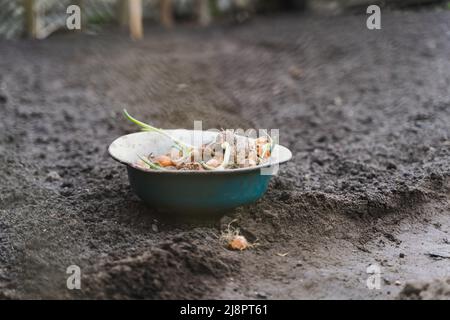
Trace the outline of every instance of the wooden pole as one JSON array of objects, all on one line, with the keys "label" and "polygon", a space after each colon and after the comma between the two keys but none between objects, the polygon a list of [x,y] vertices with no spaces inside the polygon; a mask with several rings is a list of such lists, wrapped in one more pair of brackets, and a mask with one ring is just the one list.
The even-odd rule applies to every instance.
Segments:
[{"label": "wooden pole", "polygon": [[124,28],[128,26],[129,24],[129,7],[128,0],[120,0],[118,1],[117,10],[117,19],[119,23],[120,26]]},{"label": "wooden pole", "polygon": [[198,23],[202,26],[206,26],[210,24],[211,22],[211,11],[209,5],[209,0],[197,0],[197,15]]},{"label": "wooden pole", "polygon": [[28,37],[33,38],[31,39],[36,39],[38,35],[38,18],[37,11],[35,5],[35,1],[33,0],[24,0],[25,20],[25,29]]},{"label": "wooden pole", "polygon": [[165,27],[169,28],[173,26],[174,23],[172,7],[172,0],[160,0],[160,16],[161,24]]},{"label": "wooden pole", "polygon": [[85,6],[84,0],[78,0],[74,1],[76,5],[78,5],[80,9],[80,17],[81,27],[81,31],[85,31],[84,30],[87,24],[86,18],[84,10],[85,10]]},{"label": "wooden pole", "polygon": [[128,0],[129,17],[129,21],[130,33],[131,37],[136,40],[140,39],[143,37],[143,33],[142,10],[142,0]]}]

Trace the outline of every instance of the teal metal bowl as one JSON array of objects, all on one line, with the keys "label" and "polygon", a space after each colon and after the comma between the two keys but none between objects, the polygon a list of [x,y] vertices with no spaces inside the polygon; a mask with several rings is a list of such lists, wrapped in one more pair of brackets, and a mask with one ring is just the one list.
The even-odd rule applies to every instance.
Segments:
[{"label": "teal metal bowl", "polygon": [[[140,132],[123,136],[117,139],[110,145],[108,150],[112,158],[127,166],[128,174],[131,187],[141,200],[153,208],[167,211],[191,213],[197,214],[204,213],[224,212],[239,206],[251,203],[262,197],[266,190],[273,172],[279,164],[286,162],[292,157],[291,151],[280,145],[274,145],[271,157],[267,163],[256,167],[235,169],[202,171],[186,170],[187,171],[169,170],[160,171],[143,169],[135,165],[140,156],[146,156],[152,153],[156,155],[168,153],[172,145],[172,141],[164,136],[155,132]],[[170,135],[195,146],[199,146],[215,139],[217,132],[178,129],[176,130],[166,130]]]}]

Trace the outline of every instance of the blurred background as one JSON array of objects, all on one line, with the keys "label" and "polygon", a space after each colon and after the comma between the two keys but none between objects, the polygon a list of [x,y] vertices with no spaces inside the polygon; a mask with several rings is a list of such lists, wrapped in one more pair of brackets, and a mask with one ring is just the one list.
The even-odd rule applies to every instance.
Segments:
[{"label": "blurred background", "polygon": [[[160,21],[165,23],[160,11],[170,11],[174,19],[185,22],[198,20],[199,9],[207,16],[206,24],[213,20],[222,21],[227,19],[236,22],[243,22],[255,15],[265,15],[273,13],[303,11],[331,15],[346,12],[359,12],[369,5],[374,4],[378,5],[382,8],[406,8],[430,5],[439,5],[446,6],[448,1],[438,0],[139,0],[143,17],[148,23],[156,23]],[[45,37],[57,30],[64,27],[67,16],[65,10],[71,4],[78,4],[83,10],[84,28],[96,30],[99,26],[116,23],[122,23],[127,9],[126,0],[0,0],[0,37],[11,38],[18,37],[26,34],[26,22],[27,18],[26,7],[32,3],[39,17],[39,29],[40,37]]]}]

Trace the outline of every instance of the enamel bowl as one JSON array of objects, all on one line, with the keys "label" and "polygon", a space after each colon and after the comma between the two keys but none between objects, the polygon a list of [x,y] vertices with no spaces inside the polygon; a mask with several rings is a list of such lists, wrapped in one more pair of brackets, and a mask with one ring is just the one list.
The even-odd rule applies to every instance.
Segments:
[{"label": "enamel bowl", "polygon": [[[169,151],[173,143],[170,139],[156,132],[140,132],[121,136],[110,145],[108,150],[113,159],[126,165],[130,184],[132,189],[140,199],[151,207],[168,211],[193,214],[223,212],[239,206],[251,203],[262,197],[267,189],[270,179],[280,164],[286,162],[293,156],[289,149],[280,145],[275,145],[272,151],[272,155],[267,163],[254,167],[223,170],[188,171],[170,170],[161,171],[143,169],[135,165],[140,156],[147,156],[152,153],[156,155],[165,154]],[[172,136],[191,145],[200,146],[215,139],[218,132],[177,129],[175,130],[164,130]],[[250,139],[241,136],[237,139]]]}]

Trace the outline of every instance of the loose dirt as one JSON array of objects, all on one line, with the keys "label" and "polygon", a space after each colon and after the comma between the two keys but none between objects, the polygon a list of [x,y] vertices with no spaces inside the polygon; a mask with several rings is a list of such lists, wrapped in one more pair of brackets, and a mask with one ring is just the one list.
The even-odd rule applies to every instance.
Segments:
[{"label": "loose dirt", "polygon": [[[382,30],[370,31],[365,28],[366,15],[346,15],[333,17],[289,16],[257,18],[241,26],[222,25],[204,29],[187,26],[168,31],[150,25],[142,42],[129,41],[125,33],[110,27],[96,34],[57,34],[44,41],[0,40],[0,298],[246,298],[257,299],[306,298],[449,298],[445,293],[450,275],[450,260],[444,257],[450,253],[450,11],[424,11],[416,12],[383,12]],[[124,106],[138,118],[164,128],[193,128],[193,120],[203,120],[203,128],[279,128],[280,142],[291,149],[295,156],[272,180],[267,194],[255,204],[236,209],[222,218],[200,223],[178,223],[162,217],[141,203],[129,188],[125,168],[108,157],[106,148],[116,137],[137,130],[120,115]],[[259,244],[248,251],[228,251],[218,237],[232,219],[249,241]],[[66,268],[74,264],[82,268],[82,290],[66,289]],[[370,290],[366,284],[370,264],[380,267],[380,289]]]}]

